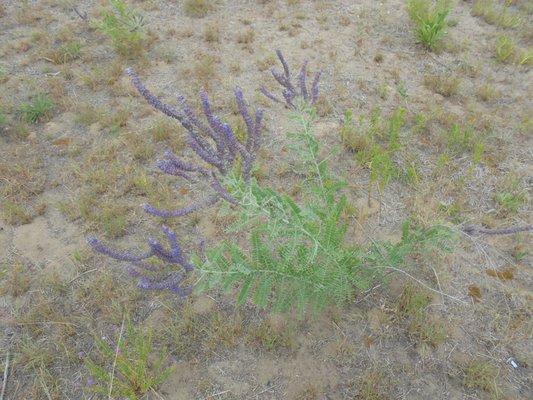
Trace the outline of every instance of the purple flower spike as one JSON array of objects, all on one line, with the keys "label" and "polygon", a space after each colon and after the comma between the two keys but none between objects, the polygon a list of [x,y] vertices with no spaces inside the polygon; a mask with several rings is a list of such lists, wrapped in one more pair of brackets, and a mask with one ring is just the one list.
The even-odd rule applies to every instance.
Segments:
[{"label": "purple flower spike", "polygon": [[220,197],[232,204],[237,205],[239,204],[228,192],[222,185],[215,175],[213,175],[213,179],[211,185],[212,188],[218,193]]},{"label": "purple flower spike", "polygon": [[[143,289],[158,290],[169,290],[178,294],[190,293],[189,288],[181,287],[180,284],[185,278],[187,274],[194,270],[194,266],[189,262],[178,243],[176,235],[172,230],[165,226],[163,226],[162,230],[169,242],[171,248],[167,249],[155,239],[148,239],[149,251],[140,255],[136,256],[126,252],[121,252],[113,250],[99,242],[96,238],[90,237],[87,241],[95,250],[112,258],[122,261],[129,261],[130,265],[126,269],[130,276],[138,279],[138,286]],[[142,261],[154,257],[165,263],[163,264],[155,264]],[[181,270],[168,271],[164,264],[171,266],[179,266]]]},{"label": "purple flower spike", "polygon": [[273,101],[278,103],[282,103],[282,101],[272,94],[263,86],[260,88],[260,92],[268,98]]},{"label": "purple flower spike", "polygon": [[132,68],[127,68],[125,71],[128,76],[130,76],[132,82],[134,86],[137,90],[146,100],[151,106],[168,116],[179,121],[180,123],[184,124],[184,116],[177,110],[171,106],[164,103],[152,94],[144,85],[137,74],[136,74]]},{"label": "purple flower spike", "polygon": [[[291,80],[290,70],[281,51],[277,50],[275,51],[283,67],[283,74],[275,69],[270,70],[272,75],[282,88],[282,93],[286,106],[293,109],[296,108],[293,99],[300,98],[305,102],[311,105],[314,105],[318,97],[318,84],[321,76],[321,72],[316,73],[311,87],[310,92],[307,86],[307,61],[305,61],[301,68],[298,78],[298,90]],[[263,87],[260,90],[263,95],[275,102],[282,103],[282,101]]]},{"label": "purple flower spike", "polygon": [[[168,149],[154,165],[165,174],[182,178],[193,183],[203,180],[213,191],[201,200],[197,200],[182,208],[175,210],[162,210],[146,203],[142,207],[147,213],[162,218],[182,217],[215,204],[221,199],[237,206],[238,201],[222,186],[220,178],[233,170],[238,159],[242,159],[244,181],[250,180],[250,173],[260,147],[263,111],[250,112],[241,89],[235,89],[235,96],[239,111],[246,125],[248,137],[245,144],[239,142],[233,129],[213,113],[207,93],[200,93],[202,108],[207,123],[198,118],[182,96],[177,97],[179,105],[177,109],[164,103],[150,92],[132,69],[127,69],[126,73],[139,93],[153,108],[178,121],[187,131],[189,147],[197,157],[197,161],[189,162],[177,156]],[[148,250],[142,254],[111,249],[92,236],[86,240],[93,250],[114,259],[130,263],[125,268],[131,277],[138,279],[138,287],[147,290],[168,290],[182,297],[189,295],[193,287],[181,285],[187,275],[194,270],[194,266],[182,250],[176,235],[170,228],[163,226],[162,230],[170,246],[165,246],[154,238],[147,238]],[[292,87],[287,76],[279,75],[279,81]],[[284,69],[288,75],[288,68],[283,60]],[[159,262],[151,262],[154,258]]]},{"label": "purple flower spike", "polygon": [[305,61],[303,64],[298,78],[300,87],[301,94],[305,102],[308,100],[308,94],[306,81],[307,65],[308,61]]},{"label": "purple flower spike", "polygon": [[311,99],[313,105],[316,101],[318,97],[319,91],[319,83],[322,72],[323,71],[320,71],[315,74],[315,77],[312,84],[311,95]]},{"label": "purple flower spike", "polygon": [[163,218],[167,218],[180,217],[184,216],[196,211],[210,206],[216,203],[220,199],[214,195],[204,200],[193,203],[188,206],[175,210],[171,211],[158,209],[148,204],[143,204],[142,207],[146,212],[152,215]]},{"label": "purple flower spike", "polygon": [[87,238],[87,242],[95,251],[105,255],[109,257],[120,261],[135,262],[143,260],[152,256],[154,254],[151,250],[145,253],[139,255],[135,255],[131,253],[127,252],[121,252],[114,250],[100,242],[97,238],[91,236]]}]

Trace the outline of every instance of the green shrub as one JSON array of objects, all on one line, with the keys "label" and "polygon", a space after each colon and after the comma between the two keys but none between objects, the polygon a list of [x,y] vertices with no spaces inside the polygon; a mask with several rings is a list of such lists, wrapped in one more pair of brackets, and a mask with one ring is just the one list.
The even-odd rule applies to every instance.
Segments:
[{"label": "green shrub", "polygon": [[433,50],[439,43],[442,38],[446,33],[447,18],[451,10],[449,1],[445,0],[438,0],[434,2],[431,0],[407,0],[408,13],[415,26],[415,31],[418,38],[428,49]]},{"label": "green shrub", "polygon": [[[375,279],[380,279],[387,267],[402,265],[408,255],[434,245],[441,246],[441,240],[446,229],[442,228],[418,229],[405,224],[402,238],[398,243],[384,242],[365,247],[347,244],[347,199],[342,193],[345,183],[329,173],[326,160],[320,157],[320,145],[314,136],[312,128],[316,118],[315,110],[301,110],[292,116],[299,128],[290,135],[301,161],[297,171],[306,177],[299,204],[292,198],[273,189],[261,186],[254,178],[248,185],[236,174],[228,176],[224,182],[225,187],[242,207],[236,218],[237,222],[229,229],[234,233],[240,232],[248,238],[247,251],[239,246],[236,241],[225,242],[207,252],[206,262],[196,261],[200,274],[200,287],[205,289],[217,285],[229,290],[238,284],[237,304],[242,304],[250,297],[259,307],[268,307],[280,312],[295,308],[301,313],[307,310],[319,310],[330,304],[342,304],[351,299],[356,290],[365,290]],[[395,121],[391,130],[398,129]]]}]

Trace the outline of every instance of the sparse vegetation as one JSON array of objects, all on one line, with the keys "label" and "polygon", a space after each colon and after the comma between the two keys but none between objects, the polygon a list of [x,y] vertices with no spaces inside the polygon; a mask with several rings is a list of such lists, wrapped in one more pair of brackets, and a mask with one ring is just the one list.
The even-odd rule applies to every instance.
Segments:
[{"label": "sparse vegetation", "polygon": [[473,360],[464,367],[464,373],[463,384],[468,388],[479,389],[496,394],[498,390],[495,382],[498,374],[498,371],[490,362],[482,360]]},{"label": "sparse vegetation", "polygon": [[424,82],[425,86],[437,93],[445,97],[449,97],[457,94],[461,80],[457,76],[449,74],[429,74],[424,77]]},{"label": "sparse vegetation", "polygon": [[[373,1],[341,2],[307,0],[259,1],[22,0],[0,2],[0,325],[0,398],[5,399],[244,399],[255,398],[320,399],[324,397],[369,400],[460,398],[519,399],[529,393],[531,262],[531,133],[533,129],[528,78],[532,64],[530,24],[533,2],[524,0],[450,0],[448,14],[437,14],[444,1]],[[135,90],[123,71],[132,66],[162,103],[158,107],[178,120],[155,113],[145,89]],[[110,254],[133,257],[133,262],[120,263],[96,253],[83,241],[91,232],[101,236],[100,249],[139,249]],[[217,203],[179,219],[165,217],[210,198],[217,195]],[[249,152],[253,130],[257,110],[264,109],[258,150]],[[238,85],[246,96],[239,100],[228,94]],[[302,119],[309,123],[309,135],[302,135]],[[212,139],[220,132],[232,145]],[[194,268],[188,273],[183,267],[185,258]],[[275,57],[278,46],[288,58]],[[289,71],[287,61],[301,63]]]},{"label": "sparse vegetation", "polygon": [[496,203],[500,206],[503,212],[509,214],[515,214],[518,210],[521,205],[525,202],[525,195],[521,192],[511,192],[504,191],[496,193],[495,198]]},{"label": "sparse vegetation", "polygon": [[108,342],[104,339],[95,338],[99,359],[98,361],[87,359],[86,364],[91,376],[88,382],[89,390],[110,397],[124,397],[134,400],[141,398],[164,382],[172,371],[170,367],[165,368],[166,356],[160,354],[155,361],[151,361],[154,351],[151,331],[144,332],[133,325],[132,321],[128,318],[116,336]]},{"label": "sparse vegetation", "polygon": [[472,15],[483,18],[483,20],[489,24],[496,25],[505,28],[518,28],[522,23],[522,19],[518,13],[510,11],[511,3],[506,1],[502,2],[499,2],[495,0],[476,0],[472,7]]},{"label": "sparse vegetation", "polygon": [[476,97],[485,102],[489,102],[492,101],[498,97],[499,93],[491,84],[487,83],[477,88]]},{"label": "sparse vegetation", "polygon": [[188,16],[199,18],[206,16],[213,6],[212,4],[212,0],[185,0],[183,5],[185,12]]},{"label": "sparse vegetation", "polygon": [[0,109],[0,130],[6,124],[7,118],[5,114],[1,108]]},{"label": "sparse vegetation", "polygon": [[81,43],[76,41],[72,41],[62,45],[58,48],[51,51],[46,55],[50,60],[56,64],[65,64],[77,59],[80,58],[81,54],[82,47]]}]

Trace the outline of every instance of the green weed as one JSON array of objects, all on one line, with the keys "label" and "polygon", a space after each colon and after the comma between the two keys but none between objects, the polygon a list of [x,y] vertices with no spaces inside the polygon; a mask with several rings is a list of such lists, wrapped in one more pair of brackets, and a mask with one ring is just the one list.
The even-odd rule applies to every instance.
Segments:
[{"label": "green weed", "polygon": [[384,375],[382,371],[376,370],[372,370],[366,372],[359,381],[357,385],[358,391],[357,395],[355,396],[355,400],[388,400],[391,398],[386,394],[384,389],[388,386]]},{"label": "green weed", "polygon": [[377,183],[381,190],[389,183],[392,178],[399,176],[399,172],[392,160],[389,152],[383,150],[382,146],[374,145],[369,154],[369,160],[367,164],[370,171],[370,183]]},{"label": "green weed", "polygon": [[56,49],[51,51],[47,56],[56,64],[64,64],[72,61],[78,59],[81,55],[81,43],[73,41],[65,44]]},{"label": "green weed", "polygon": [[431,302],[431,296],[427,293],[416,288],[408,284],[405,288],[396,305],[398,316],[407,321],[407,328],[410,336],[418,342],[422,344],[427,344],[435,347],[441,344],[447,338],[447,333],[443,322],[439,319],[427,312],[427,308]]},{"label": "green weed", "polygon": [[140,55],[144,50],[143,45],[146,38],[144,17],[135,10],[130,8],[121,0],[108,0],[112,10],[103,11],[102,19],[95,24],[96,28],[109,37],[118,54],[122,56],[133,57]]},{"label": "green weed", "polygon": [[28,123],[35,123],[49,117],[54,107],[54,104],[46,94],[39,94],[29,103],[23,103],[20,109],[22,116],[23,120]]},{"label": "green weed", "polygon": [[342,125],[339,131],[340,138],[343,145],[347,150],[355,152],[364,150],[368,148],[371,143],[372,139],[367,133],[358,128],[353,118],[353,112],[350,110],[346,110],[344,114],[344,120]]},{"label": "green weed", "polygon": [[11,264],[2,264],[0,271],[0,281],[2,284],[0,287],[0,294],[7,294],[13,297],[17,297],[22,295],[28,291],[31,283],[29,271],[19,262]]},{"label": "green weed", "polygon": [[90,359],[86,361],[87,369],[96,383],[90,387],[91,391],[113,398],[127,398],[133,400],[141,399],[150,391],[156,388],[165,381],[172,371],[170,367],[165,369],[164,364],[167,357],[161,353],[154,362],[152,362],[154,351],[153,347],[152,332],[135,326],[128,318],[112,345],[99,337],[95,338],[98,357],[96,361]]},{"label": "green weed", "polygon": [[409,16],[414,23],[417,37],[429,50],[434,50],[446,33],[447,22],[447,18],[451,10],[450,2],[446,0],[438,0],[435,2],[431,0],[408,0],[407,4]]},{"label": "green weed", "polygon": [[462,154],[465,152],[471,152],[475,164],[481,161],[485,149],[484,144],[479,136],[474,131],[472,127],[461,127],[455,123],[450,130],[446,132],[446,147],[449,153],[454,156]]},{"label": "green weed", "polygon": [[497,392],[496,380],[498,375],[498,370],[493,365],[486,361],[478,360],[474,360],[466,365],[464,369],[463,385],[468,388],[481,389],[490,392]]},{"label": "green weed", "polygon": [[257,341],[267,350],[272,351],[283,349],[292,349],[295,345],[295,331],[293,326],[286,324],[282,327],[276,327],[269,321],[263,321],[260,325],[251,329],[250,334],[250,340]]},{"label": "green weed", "polygon": [[496,193],[494,199],[504,213],[509,214],[516,214],[521,206],[526,202],[526,198],[523,192],[516,191],[512,192],[506,191]]},{"label": "green weed", "polygon": [[33,218],[32,214],[27,211],[25,207],[17,203],[12,201],[7,200],[2,203],[2,212],[3,218],[8,224],[13,225],[21,225],[29,223]]},{"label": "green weed", "polygon": [[431,297],[426,292],[418,290],[414,286],[408,285],[404,289],[397,303],[397,311],[401,317],[406,317],[413,316],[425,310],[431,301]]},{"label": "green weed", "polygon": [[502,63],[507,63],[512,62],[514,56],[516,51],[516,47],[513,41],[507,36],[501,36],[496,40],[495,55],[497,60]]}]

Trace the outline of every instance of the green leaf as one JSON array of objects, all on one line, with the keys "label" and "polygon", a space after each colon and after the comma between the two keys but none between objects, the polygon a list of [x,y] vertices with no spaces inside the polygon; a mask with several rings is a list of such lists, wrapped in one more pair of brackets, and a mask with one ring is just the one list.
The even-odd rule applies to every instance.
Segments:
[{"label": "green leaf", "polygon": [[264,308],[267,306],[268,300],[269,295],[272,287],[273,282],[269,276],[264,276],[259,283],[256,289],[254,294],[253,301],[257,306]]},{"label": "green leaf", "polygon": [[246,278],[246,279],[242,286],[237,298],[237,304],[240,305],[244,304],[247,298],[251,285],[254,281],[254,277],[255,276],[251,275]]}]

